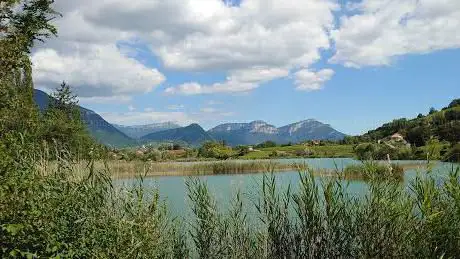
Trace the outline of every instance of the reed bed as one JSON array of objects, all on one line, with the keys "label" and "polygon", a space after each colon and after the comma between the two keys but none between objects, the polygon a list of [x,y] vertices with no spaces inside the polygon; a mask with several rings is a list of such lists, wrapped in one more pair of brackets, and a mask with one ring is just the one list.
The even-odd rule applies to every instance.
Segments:
[{"label": "reed bed", "polygon": [[[253,201],[238,193],[229,208],[220,210],[204,182],[192,176],[187,180],[188,192],[188,203],[193,213],[190,218],[179,219],[171,217],[156,189],[146,189],[141,175],[133,188],[113,188],[108,169],[99,170],[95,161],[90,161],[82,171],[76,172],[70,163],[60,160],[55,168],[48,167],[46,174],[37,171],[35,165],[28,162],[16,164],[14,168],[6,168],[0,176],[0,257],[55,258],[268,258],[457,258],[460,252],[460,170],[453,167],[446,179],[437,179],[434,175],[421,173],[406,187],[396,181],[370,179],[365,197],[356,198],[347,192],[347,185],[337,178],[329,178],[316,182],[314,170],[299,167],[299,189],[293,192],[289,185],[282,188],[276,183],[276,174],[266,173],[259,188],[259,196]],[[245,209],[248,205],[256,209],[256,214],[248,214]]]},{"label": "reed bed", "polygon": [[378,162],[372,161],[366,161],[360,164],[349,165],[343,169],[343,173],[346,179],[359,179],[367,181],[373,179],[384,179],[402,181],[404,178],[405,168],[401,165],[392,163],[392,164]]},{"label": "reed bed", "polygon": [[[283,171],[294,170],[296,167],[290,164],[284,164],[268,160],[260,161],[236,161],[232,160],[224,161],[181,162],[151,162],[114,160],[104,161],[100,160],[93,163],[96,170],[107,170],[113,178],[132,178],[139,175],[150,176],[182,176],[205,175],[234,174],[255,173],[259,172],[276,171],[280,172]],[[51,169],[56,169],[59,163],[53,162],[45,161],[38,165],[38,170],[44,174]],[[88,161],[79,161],[69,165],[75,172],[84,172],[88,166]]]}]

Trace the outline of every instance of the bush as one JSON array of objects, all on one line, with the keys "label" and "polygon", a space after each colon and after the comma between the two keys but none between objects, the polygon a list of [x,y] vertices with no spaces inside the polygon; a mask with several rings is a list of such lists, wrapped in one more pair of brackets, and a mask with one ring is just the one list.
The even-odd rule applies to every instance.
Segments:
[{"label": "bush", "polygon": [[230,158],[233,154],[232,149],[219,143],[215,142],[206,142],[199,148],[198,152],[198,156],[207,158],[226,159]]},{"label": "bush", "polygon": [[450,148],[449,149],[444,156],[443,161],[456,162],[460,162],[460,143],[456,143],[458,144],[455,144]]},{"label": "bush", "polygon": [[266,141],[264,142],[259,144],[254,147],[259,148],[268,148],[275,147],[277,146],[276,142],[272,141]]}]

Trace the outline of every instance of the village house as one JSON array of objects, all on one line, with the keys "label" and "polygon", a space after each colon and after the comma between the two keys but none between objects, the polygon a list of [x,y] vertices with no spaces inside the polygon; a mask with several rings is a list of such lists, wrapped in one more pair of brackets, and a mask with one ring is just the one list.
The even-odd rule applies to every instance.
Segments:
[{"label": "village house", "polygon": [[398,133],[394,133],[396,134],[391,135],[390,139],[393,141],[398,142],[404,141],[404,137],[400,134]]}]

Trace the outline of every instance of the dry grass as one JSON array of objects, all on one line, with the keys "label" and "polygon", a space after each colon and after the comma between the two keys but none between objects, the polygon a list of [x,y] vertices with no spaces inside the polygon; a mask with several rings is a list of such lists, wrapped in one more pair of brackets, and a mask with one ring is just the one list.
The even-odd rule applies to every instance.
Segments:
[{"label": "dry grass", "polygon": [[[100,160],[94,162],[94,169],[98,171],[106,171],[113,179],[123,179],[136,177],[142,175],[147,177],[166,176],[187,176],[210,175],[239,174],[274,172],[280,172],[304,170],[308,168],[308,164],[301,164],[297,163],[287,164],[269,160],[240,160],[218,161],[184,162],[152,162],[113,160],[105,162]],[[315,176],[332,177],[341,176],[348,180],[366,180],[367,178],[362,166],[360,166],[360,173],[350,173],[350,171],[343,173],[334,169],[317,169],[313,170]],[[43,161],[37,165],[39,171],[42,175],[46,175],[50,172],[56,171],[58,163],[56,162]],[[75,172],[83,172],[74,176],[82,175],[87,170],[89,165],[87,161],[81,161],[74,163],[67,163],[65,166]],[[406,170],[416,168],[420,169],[420,164],[415,165],[407,164],[398,167],[398,174],[400,178]]]},{"label": "dry grass", "polygon": [[[192,162],[150,162],[116,160],[118,161],[97,161],[93,164],[97,171],[105,170],[110,173],[110,177],[118,179],[123,178],[131,178],[139,175],[150,176],[182,176],[205,175],[234,174],[238,174],[264,172],[274,171],[276,172],[287,171],[295,169],[294,165],[283,164],[272,161],[214,161]],[[56,168],[57,168],[57,162],[43,162],[38,165],[39,171],[44,175]],[[69,165],[74,172],[84,172],[87,168],[89,164],[85,161],[80,161]]]}]

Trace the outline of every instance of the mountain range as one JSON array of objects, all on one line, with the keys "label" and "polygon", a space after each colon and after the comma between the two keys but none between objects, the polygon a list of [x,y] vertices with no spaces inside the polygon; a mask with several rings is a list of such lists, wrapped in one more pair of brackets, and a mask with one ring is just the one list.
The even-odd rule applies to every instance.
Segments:
[{"label": "mountain range", "polygon": [[344,138],[345,134],[339,132],[331,127],[330,125],[322,123],[313,119],[306,120],[294,123],[278,128],[263,121],[255,121],[248,123],[230,123],[217,126],[208,131],[216,140],[225,140],[230,145],[242,145],[255,144],[270,140],[279,143],[298,142],[306,140],[339,140]]},{"label": "mountain range", "polygon": [[[224,141],[231,146],[256,144],[270,140],[279,143],[298,142],[306,140],[339,140],[344,138],[346,135],[334,129],[330,125],[311,119],[298,122],[281,127],[276,127],[263,121],[258,120],[248,123],[232,123],[222,124],[206,131],[198,124],[194,124],[184,127],[172,122],[158,123],[134,126],[112,125],[95,112],[86,108],[79,106],[80,113],[84,122],[88,127],[90,134],[99,142],[103,144],[118,147],[134,146],[148,143],[175,142],[186,143],[192,146],[198,146],[206,141]],[[41,111],[44,111],[48,106],[50,96],[44,92],[36,89],[34,92],[34,99]]]},{"label": "mountain range", "polygon": [[144,143],[153,142],[157,142],[166,141],[186,143],[192,146],[198,146],[207,141],[212,141],[215,139],[198,124],[192,124],[188,126],[172,129],[161,131],[154,132],[144,136],[140,139]]}]

